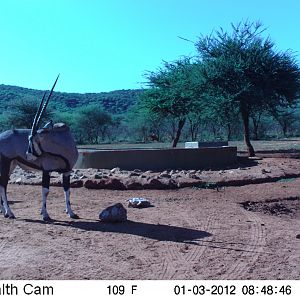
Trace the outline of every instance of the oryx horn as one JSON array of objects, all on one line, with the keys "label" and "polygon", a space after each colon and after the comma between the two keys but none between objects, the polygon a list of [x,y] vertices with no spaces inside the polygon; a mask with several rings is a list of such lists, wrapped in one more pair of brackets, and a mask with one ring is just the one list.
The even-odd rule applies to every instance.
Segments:
[{"label": "oryx horn", "polygon": [[36,130],[36,126],[38,118],[38,117],[40,114],[44,100],[46,95],[46,90],[43,95],[43,97],[41,101],[38,109],[35,115],[32,126],[31,131],[31,135],[33,135],[34,134]]},{"label": "oryx horn", "polygon": [[45,99],[46,92],[45,92],[41,101],[37,112],[34,118],[34,119],[31,132],[32,132],[33,135],[36,131],[36,129],[37,129],[42,116],[46,108],[51,97],[56,84],[58,80],[60,74],[59,73],[46,100]]}]

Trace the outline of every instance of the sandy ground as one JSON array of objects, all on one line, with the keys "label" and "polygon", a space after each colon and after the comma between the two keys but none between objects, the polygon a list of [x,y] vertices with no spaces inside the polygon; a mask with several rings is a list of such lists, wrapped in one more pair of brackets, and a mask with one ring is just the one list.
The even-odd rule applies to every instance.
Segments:
[{"label": "sandy ground", "polygon": [[[291,181],[271,183],[253,184],[236,187],[226,187],[219,190],[213,189],[185,188],[174,190],[143,190],[135,191],[91,190],[84,188],[72,189],[72,202],[74,211],[82,218],[71,222],[64,212],[64,200],[62,187],[51,187],[48,204],[48,212],[55,221],[51,223],[43,223],[39,214],[40,206],[40,187],[27,185],[8,185],[8,191],[11,207],[17,218],[13,220],[5,219],[1,214],[0,248],[1,254],[0,279],[300,279],[300,178]],[[101,223],[98,219],[99,212],[108,206],[120,202],[126,205],[125,201],[132,197],[144,197],[150,200],[154,207],[141,209],[127,208],[128,222],[114,224]]]}]

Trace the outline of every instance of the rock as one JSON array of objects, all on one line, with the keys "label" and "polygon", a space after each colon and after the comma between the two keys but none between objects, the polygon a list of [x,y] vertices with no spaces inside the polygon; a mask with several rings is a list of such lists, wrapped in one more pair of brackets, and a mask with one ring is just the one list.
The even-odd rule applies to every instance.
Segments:
[{"label": "rock", "polygon": [[174,174],[173,173],[172,178],[178,179],[176,178],[180,178],[182,177],[178,174]]},{"label": "rock", "polygon": [[57,179],[51,180],[51,186],[61,187],[62,185],[62,184],[61,180],[60,180],[56,178]]},{"label": "rock", "polygon": [[124,170],[120,171],[120,174],[125,176],[130,174],[130,171],[129,171]]},{"label": "rock", "polygon": [[159,179],[155,178],[152,178],[148,179],[146,183],[142,186],[146,189],[163,189],[165,188],[161,181]]},{"label": "rock", "polygon": [[143,172],[139,169],[134,169],[133,172],[139,173]]},{"label": "rock", "polygon": [[120,172],[120,168],[117,167],[110,170],[111,173],[115,173]]},{"label": "rock", "polygon": [[189,178],[195,179],[199,179],[201,178],[197,175],[195,174],[191,174],[190,173]]},{"label": "rock", "polygon": [[176,181],[173,179],[169,179],[169,181],[168,179],[166,183],[169,190],[170,189],[176,189],[178,188],[178,184],[177,181]]},{"label": "rock", "polygon": [[127,190],[139,190],[143,189],[143,185],[141,181],[136,178],[131,178],[127,180],[126,179],[125,185]]},{"label": "rock", "polygon": [[[94,176],[95,179],[108,179],[109,177],[109,176],[104,174],[105,173],[96,173]],[[110,176],[114,176],[111,174],[110,174]]]},{"label": "rock", "polygon": [[89,189],[106,189],[121,190],[125,190],[126,188],[126,187],[120,178],[107,178],[109,179],[105,179],[95,180],[89,179],[85,181],[84,186],[85,187]]},{"label": "rock", "polygon": [[187,174],[187,172],[183,170],[179,172],[180,175],[185,177]]},{"label": "rock", "polygon": [[156,178],[152,178],[146,182],[143,186],[146,189],[156,189],[160,190],[165,189],[171,189],[178,188],[178,186],[176,182],[172,179],[167,179],[163,180],[163,179],[160,180]]},{"label": "rock", "polygon": [[85,179],[88,177],[86,175],[82,175],[79,179],[82,179],[80,180]]},{"label": "rock", "polygon": [[114,223],[119,222],[123,222],[127,220],[127,211],[121,203],[117,203],[117,204],[110,206],[103,210],[99,215],[99,219],[103,222],[109,222]]},{"label": "rock", "polygon": [[34,174],[27,174],[26,177],[26,179],[29,179],[36,178],[36,175]]},{"label": "rock", "polygon": [[159,177],[162,178],[171,178],[171,175],[166,172],[164,172],[160,174]]},{"label": "rock", "polygon": [[96,173],[94,176],[95,179],[102,179],[103,177],[103,173]]},{"label": "rock", "polygon": [[71,181],[70,186],[72,188],[78,188],[83,187],[83,181],[81,180],[73,180],[75,181]]},{"label": "rock", "polygon": [[22,178],[20,177],[16,179],[15,182],[16,183],[20,184],[22,182]]},{"label": "rock", "polygon": [[105,185],[106,181],[104,180],[96,180],[88,179],[90,180],[86,180],[84,184],[84,187],[90,189],[101,189],[105,188]]},{"label": "rock", "polygon": [[126,188],[124,184],[120,178],[110,178],[105,181],[105,188],[109,189],[118,190],[125,190]]},{"label": "rock", "polygon": [[130,173],[129,172],[129,177],[140,176],[140,173],[134,172],[134,171]]},{"label": "rock", "polygon": [[150,207],[151,205],[150,201],[143,198],[132,198],[128,200],[127,199],[128,205],[128,207],[139,208],[143,208]]},{"label": "rock", "polygon": [[197,174],[195,173],[198,171],[195,170],[190,170],[187,172],[191,175]]}]

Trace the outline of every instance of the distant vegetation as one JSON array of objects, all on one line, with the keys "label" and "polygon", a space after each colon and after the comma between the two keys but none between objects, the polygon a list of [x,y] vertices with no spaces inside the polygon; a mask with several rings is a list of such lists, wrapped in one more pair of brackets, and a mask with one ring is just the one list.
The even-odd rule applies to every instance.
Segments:
[{"label": "distant vegetation", "polygon": [[[117,90],[112,92],[92,93],[87,93],[83,94],[77,93],[68,93],[54,92],[50,104],[52,109],[60,111],[70,111],[70,108],[76,108],[92,104],[100,105],[108,112],[112,114],[118,114],[123,113],[136,103],[140,90]],[[3,110],[9,109],[12,104],[19,100],[32,100],[37,101],[43,97],[43,91],[14,86],[0,84],[0,109]]]},{"label": "distant vegetation", "polygon": [[[57,122],[65,122],[70,126],[78,143],[85,144],[128,142],[147,142],[153,139],[163,142],[168,142],[174,147],[181,141],[241,140],[243,137],[250,157],[255,154],[250,140],[284,138],[300,135],[300,68],[292,52],[278,52],[270,39],[261,37],[264,30],[260,23],[244,22],[232,27],[232,32],[217,31],[208,36],[201,36],[195,45],[198,55],[192,58],[185,57],[173,62],[164,62],[161,68],[147,74],[148,86],[143,90],[122,90],[105,93],[91,93],[83,94],[54,92],[44,122],[51,118]],[[43,91],[4,85],[0,85],[0,129],[19,127],[29,127]]]}]

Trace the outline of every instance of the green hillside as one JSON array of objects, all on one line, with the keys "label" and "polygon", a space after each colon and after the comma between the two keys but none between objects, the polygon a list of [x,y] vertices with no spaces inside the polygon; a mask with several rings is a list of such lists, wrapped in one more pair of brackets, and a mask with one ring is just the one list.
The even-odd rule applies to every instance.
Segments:
[{"label": "green hillside", "polygon": [[[108,112],[115,114],[119,114],[127,111],[130,107],[136,103],[139,94],[142,90],[116,90],[116,91],[96,93],[87,93],[83,94],[77,93],[54,92],[50,104],[53,109],[61,111],[67,111],[71,108],[74,108],[84,106],[88,104],[95,104],[100,105]],[[30,99],[36,99],[38,102],[42,97],[44,91],[20,87],[0,84],[0,107],[1,111],[9,109],[10,105],[16,101]]]}]

